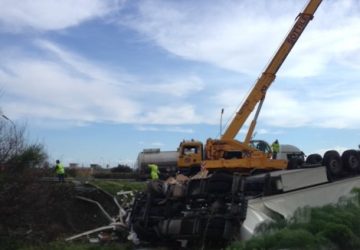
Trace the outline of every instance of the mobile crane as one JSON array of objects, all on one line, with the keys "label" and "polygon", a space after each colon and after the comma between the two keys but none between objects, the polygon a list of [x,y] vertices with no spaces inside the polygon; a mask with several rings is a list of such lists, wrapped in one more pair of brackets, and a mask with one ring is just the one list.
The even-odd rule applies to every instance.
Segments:
[{"label": "mobile crane", "polygon": [[[182,142],[179,147],[179,153],[177,162],[178,168],[185,170],[198,170],[203,166],[213,173],[205,178],[196,176],[183,183],[176,180],[174,184],[160,182],[150,182],[147,191],[137,196],[133,205],[130,219],[133,230],[141,240],[148,241],[173,243],[177,241],[185,241],[190,244],[221,243],[227,242],[240,232],[240,228],[244,221],[252,216],[259,217],[254,213],[247,215],[248,207],[248,202],[257,197],[266,197],[270,199],[274,195],[291,194],[314,187],[324,187],[326,193],[326,185],[330,185],[333,178],[342,178],[344,174],[357,175],[360,171],[360,151],[350,150],[344,151],[341,157],[338,152],[331,150],[325,153],[324,157],[316,154],[308,156],[303,169],[287,170],[292,159],[284,160],[271,159],[270,154],[253,147],[250,141],[267,91],[276,77],[277,72],[311,19],[322,1],[318,0],[310,0],[303,12],[299,14],[292,28],[265,70],[255,84],[245,101],[220,139],[208,139],[205,146],[199,141],[191,140]],[[235,137],[257,105],[257,109],[246,136],[243,142],[237,141]],[[252,175],[254,170],[261,170],[268,172]],[[249,211],[253,212],[253,208],[249,206]],[[305,196],[300,199],[308,201]]]},{"label": "mobile crane", "polygon": [[[320,0],[310,0],[303,12],[298,15],[295,23],[261,76],[259,77],[251,91],[231,122],[220,139],[208,139],[204,147],[200,141],[184,141],[180,144],[179,149],[178,168],[184,170],[192,169],[194,173],[199,170],[202,164],[207,170],[220,169],[229,169],[246,172],[254,169],[267,170],[273,170],[286,169],[288,165],[288,160],[281,160],[271,159],[269,153],[261,151],[251,146],[250,142],[256,123],[258,117],[268,89],[275,79],[277,72],[298,40],[308,23],[313,19],[313,15],[322,1]],[[246,136],[243,142],[236,140],[235,137],[242,127],[247,119],[253,111],[257,104],[257,109]]]}]

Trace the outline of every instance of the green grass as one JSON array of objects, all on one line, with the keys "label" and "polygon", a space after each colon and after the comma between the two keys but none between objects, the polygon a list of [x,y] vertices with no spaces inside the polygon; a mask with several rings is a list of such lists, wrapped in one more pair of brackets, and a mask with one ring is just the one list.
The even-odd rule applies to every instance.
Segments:
[{"label": "green grass", "polygon": [[258,230],[259,235],[245,242],[234,242],[227,248],[230,250],[280,249],[339,249],[360,249],[360,188],[353,191],[355,197],[340,200],[337,205],[329,205],[317,208],[303,208],[298,210],[290,220],[281,219],[271,223],[261,225]]},{"label": "green grass", "polygon": [[90,181],[90,183],[100,187],[101,188],[113,195],[116,195],[116,193],[123,190],[124,191],[142,191],[144,190],[146,186],[146,182],[138,182],[126,180],[93,180],[95,181]]}]

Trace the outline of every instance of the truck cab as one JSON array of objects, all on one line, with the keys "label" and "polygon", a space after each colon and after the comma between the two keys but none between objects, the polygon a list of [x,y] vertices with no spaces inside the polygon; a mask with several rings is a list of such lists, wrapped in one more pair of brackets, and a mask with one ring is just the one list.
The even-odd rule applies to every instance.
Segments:
[{"label": "truck cab", "polygon": [[177,163],[178,167],[183,168],[190,168],[194,170],[200,170],[201,164],[204,158],[203,157],[204,151],[202,142],[194,140],[186,140],[182,141],[178,149],[179,154]]}]

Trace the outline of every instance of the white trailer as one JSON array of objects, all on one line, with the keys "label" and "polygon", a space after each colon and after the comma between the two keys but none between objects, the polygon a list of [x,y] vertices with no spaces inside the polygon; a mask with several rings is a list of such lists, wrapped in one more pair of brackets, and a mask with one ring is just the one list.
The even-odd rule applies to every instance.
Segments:
[{"label": "white trailer", "polygon": [[[272,221],[275,216],[280,216],[286,219],[292,217],[297,209],[305,207],[318,207],[330,204],[335,204],[343,197],[350,196],[352,189],[360,187],[360,176],[345,179],[332,182],[324,183],[325,181],[326,174],[321,168],[307,169],[302,172],[295,172],[289,176],[282,176],[285,178],[279,183],[280,187],[282,184],[285,189],[284,193],[264,197],[249,199],[246,218],[242,225],[240,234],[241,240],[247,240],[256,234],[256,228],[262,223]],[[309,186],[305,188],[296,185],[296,183],[309,184]]]}]

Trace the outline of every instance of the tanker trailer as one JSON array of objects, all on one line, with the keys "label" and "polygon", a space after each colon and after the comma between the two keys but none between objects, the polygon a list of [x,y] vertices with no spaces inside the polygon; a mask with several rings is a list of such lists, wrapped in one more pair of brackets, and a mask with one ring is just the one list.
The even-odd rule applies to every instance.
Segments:
[{"label": "tanker trailer", "polygon": [[148,168],[148,164],[157,164],[160,172],[160,178],[165,179],[170,176],[175,175],[178,169],[177,166],[177,159],[179,154],[178,151],[162,151],[158,148],[151,148],[149,149],[143,149],[143,151],[139,153],[136,162],[135,166],[138,172],[140,179],[144,180],[150,178],[150,169]]}]

